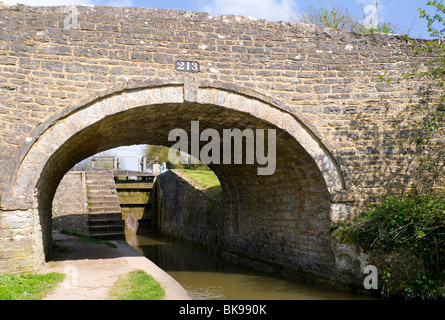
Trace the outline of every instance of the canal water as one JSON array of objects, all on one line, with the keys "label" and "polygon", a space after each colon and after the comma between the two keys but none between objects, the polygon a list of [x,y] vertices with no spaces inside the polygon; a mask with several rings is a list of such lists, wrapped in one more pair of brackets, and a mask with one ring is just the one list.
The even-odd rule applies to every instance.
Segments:
[{"label": "canal water", "polygon": [[243,265],[237,264],[199,248],[180,242],[160,239],[145,235],[131,235],[127,234],[126,238],[128,243],[179,282],[187,291],[193,300],[355,300],[368,299],[360,295],[321,288],[277,275],[262,272]]}]

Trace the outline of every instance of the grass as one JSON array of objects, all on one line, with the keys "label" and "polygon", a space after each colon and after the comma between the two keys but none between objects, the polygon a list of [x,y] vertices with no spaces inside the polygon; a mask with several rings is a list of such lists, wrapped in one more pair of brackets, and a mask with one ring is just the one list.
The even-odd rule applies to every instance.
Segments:
[{"label": "grass", "polygon": [[209,170],[196,170],[180,169],[176,169],[177,172],[182,175],[186,175],[190,179],[194,181],[201,189],[206,191],[215,196],[222,195],[222,188],[220,182],[218,178],[214,172]]},{"label": "grass", "polygon": [[124,275],[121,275],[116,282],[114,287],[110,290],[109,295],[109,300],[163,300],[165,293],[163,289],[160,284],[142,270],[136,270]]},{"label": "grass", "polygon": [[40,300],[50,292],[51,292],[58,283],[64,280],[65,275],[63,274],[52,272],[54,273],[42,274],[0,275],[0,300]]}]

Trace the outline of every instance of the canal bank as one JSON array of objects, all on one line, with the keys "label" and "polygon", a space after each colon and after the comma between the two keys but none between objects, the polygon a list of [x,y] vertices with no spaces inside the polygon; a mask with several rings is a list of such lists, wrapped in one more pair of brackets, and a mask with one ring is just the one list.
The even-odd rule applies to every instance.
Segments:
[{"label": "canal bank", "polygon": [[39,273],[58,272],[66,274],[66,279],[50,294],[43,300],[108,300],[108,290],[113,287],[120,275],[128,273],[134,270],[143,270],[161,284],[165,292],[165,300],[190,300],[190,296],[178,282],[130,246],[124,241],[112,241],[118,248],[111,248],[103,244],[88,242],[82,240],[77,237],[63,234],[55,231],[53,235],[54,244],[60,249],[51,261],[49,261],[40,269]]}]

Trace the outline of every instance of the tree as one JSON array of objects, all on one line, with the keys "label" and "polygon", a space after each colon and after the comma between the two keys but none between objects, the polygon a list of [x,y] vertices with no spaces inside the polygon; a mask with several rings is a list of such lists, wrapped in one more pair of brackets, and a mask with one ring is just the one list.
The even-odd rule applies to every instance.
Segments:
[{"label": "tree", "polygon": [[[168,169],[183,169],[206,170],[210,170],[210,168],[199,160],[199,164],[191,164],[189,160],[191,156],[182,153],[180,162],[176,164],[170,163],[168,155],[170,148],[164,146],[156,145],[148,145],[145,150],[145,155],[150,158],[157,157],[161,163],[166,163]],[[176,155],[179,156],[179,154]]]},{"label": "tree", "polygon": [[164,146],[156,145],[147,145],[145,149],[145,155],[149,158],[153,158],[157,157],[161,163],[166,162],[166,164],[169,160],[168,159],[168,154],[169,148]]},{"label": "tree", "polygon": [[310,6],[307,12],[305,12],[299,17],[295,20],[298,22],[320,26],[333,28],[339,30],[343,30],[359,32],[362,25],[357,22],[357,20],[352,13],[349,12],[348,9],[341,9],[327,4],[324,2],[320,5],[316,6],[313,4]]},{"label": "tree", "polygon": [[[397,28],[395,25],[388,22],[378,23],[376,27],[369,27],[365,25],[365,21],[371,16],[366,16],[365,12],[365,8],[361,7],[362,18],[360,18],[346,8],[342,8],[327,4],[326,2],[322,2],[321,4],[317,5],[312,4],[307,11],[295,20],[298,22],[336,29],[337,30],[342,30],[361,33],[395,33]],[[376,2],[374,6],[375,10],[375,19],[377,19],[378,2]]]}]

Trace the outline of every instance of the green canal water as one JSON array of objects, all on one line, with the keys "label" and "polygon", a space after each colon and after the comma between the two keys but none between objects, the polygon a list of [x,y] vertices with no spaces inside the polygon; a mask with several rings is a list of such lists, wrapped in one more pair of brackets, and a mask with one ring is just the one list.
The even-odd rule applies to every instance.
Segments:
[{"label": "green canal water", "polygon": [[127,235],[127,242],[137,250],[177,280],[187,291],[193,300],[362,300],[368,298],[361,295],[326,289],[280,276],[263,272],[232,262],[201,249],[180,242],[165,240],[144,235]]}]

